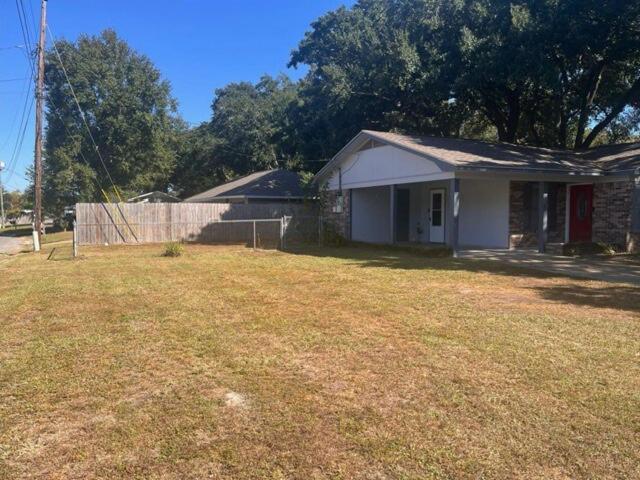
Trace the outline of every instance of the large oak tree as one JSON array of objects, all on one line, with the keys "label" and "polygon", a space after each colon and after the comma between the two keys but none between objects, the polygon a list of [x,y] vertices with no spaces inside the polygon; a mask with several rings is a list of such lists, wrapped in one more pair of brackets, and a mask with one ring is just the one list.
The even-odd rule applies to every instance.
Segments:
[{"label": "large oak tree", "polygon": [[[64,206],[80,201],[104,200],[101,189],[105,190],[111,199],[117,199],[112,183],[125,195],[156,189],[165,189],[175,165],[175,141],[180,124],[175,115],[176,104],[171,95],[169,84],[148,58],[134,51],[112,31],[108,30],[97,36],[82,36],[74,42],[58,41],[56,46],[60,56],[52,49],[47,53],[45,84],[47,95],[44,189],[47,209],[58,214]],[[74,93],[81,108],[76,104]]]}]

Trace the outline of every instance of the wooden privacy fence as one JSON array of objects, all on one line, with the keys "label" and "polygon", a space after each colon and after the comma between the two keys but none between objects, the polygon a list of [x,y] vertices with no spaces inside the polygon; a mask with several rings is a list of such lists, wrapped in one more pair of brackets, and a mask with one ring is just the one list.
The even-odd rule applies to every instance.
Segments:
[{"label": "wooden privacy fence", "polygon": [[140,203],[136,204],[114,203],[78,203],[76,207],[76,235],[78,245],[157,243],[169,241],[186,241],[206,243],[245,243],[249,245],[255,243],[260,247],[291,243],[317,240],[318,218],[316,206],[304,204],[209,204],[187,203]]}]

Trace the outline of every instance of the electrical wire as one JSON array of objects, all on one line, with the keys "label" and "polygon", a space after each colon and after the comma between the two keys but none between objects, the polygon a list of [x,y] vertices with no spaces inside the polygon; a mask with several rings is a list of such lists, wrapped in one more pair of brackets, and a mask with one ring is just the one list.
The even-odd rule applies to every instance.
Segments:
[{"label": "electrical wire", "polygon": [[33,45],[31,38],[29,26],[25,12],[24,7],[23,0],[16,0],[16,6],[18,11],[18,15],[20,20],[20,24],[24,40],[25,40],[25,44],[29,46]]},{"label": "electrical wire", "polygon": [[[20,110],[19,105],[23,102],[19,102],[11,121],[11,125],[8,131],[7,137],[0,148],[0,151],[4,150],[12,137],[15,126]],[[28,96],[30,92],[32,84],[31,80],[29,76],[25,77],[26,82],[23,85],[23,89],[22,94]],[[29,69],[26,74],[29,75]]]},{"label": "electrical wire", "polygon": [[24,80],[29,78],[27,77],[23,77],[19,78],[14,78],[4,79],[0,79],[0,83],[11,82],[19,81]]},{"label": "electrical wire", "polygon": [[[24,103],[23,105],[21,118],[18,129],[18,133],[11,157],[6,168],[9,174],[7,181],[11,179],[15,172],[18,158],[21,152],[34,101],[33,97],[29,103],[29,100],[34,73],[34,69],[31,57],[27,53],[26,56],[31,72]],[[26,17],[23,18],[24,9],[21,0],[16,0],[16,6],[20,23],[23,39],[28,47],[31,45],[30,38],[28,30],[28,26],[25,22]]]}]

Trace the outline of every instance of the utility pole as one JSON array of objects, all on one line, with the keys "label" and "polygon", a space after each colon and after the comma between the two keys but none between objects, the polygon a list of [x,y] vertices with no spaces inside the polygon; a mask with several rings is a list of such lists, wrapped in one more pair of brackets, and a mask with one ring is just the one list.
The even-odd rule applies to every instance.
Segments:
[{"label": "utility pole", "polygon": [[37,243],[36,250],[38,250],[41,243],[41,225],[43,221],[42,214],[42,125],[44,94],[44,56],[46,32],[46,10],[47,0],[41,0],[41,12],[37,58],[38,67],[37,71],[36,94],[35,143],[34,168],[34,189],[35,193],[34,206],[34,238],[37,238]]},{"label": "utility pole", "polygon": [[2,182],[2,171],[3,171],[5,167],[5,163],[2,161],[0,161],[0,228],[4,228],[5,226],[4,202],[4,192]]}]

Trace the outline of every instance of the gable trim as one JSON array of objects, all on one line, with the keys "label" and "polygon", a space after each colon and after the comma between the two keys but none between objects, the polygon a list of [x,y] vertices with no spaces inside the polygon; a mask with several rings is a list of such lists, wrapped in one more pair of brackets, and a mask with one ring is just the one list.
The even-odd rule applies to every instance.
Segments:
[{"label": "gable trim", "polygon": [[407,152],[422,158],[434,162],[443,172],[454,171],[455,165],[453,164],[415,150],[388,140],[379,138],[364,130],[360,132],[337,153],[316,175],[313,182],[318,183],[327,179],[336,167],[337,167],[352,154],[358,152],[367,141],[372,141],[383,146],[387,145]]}]

